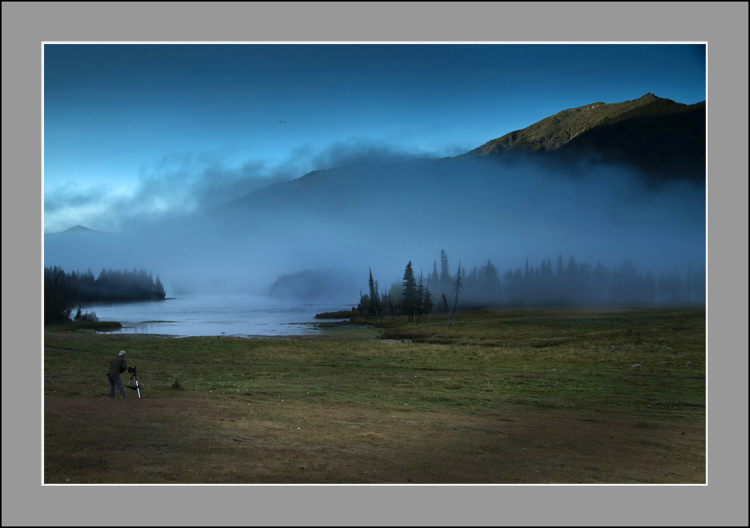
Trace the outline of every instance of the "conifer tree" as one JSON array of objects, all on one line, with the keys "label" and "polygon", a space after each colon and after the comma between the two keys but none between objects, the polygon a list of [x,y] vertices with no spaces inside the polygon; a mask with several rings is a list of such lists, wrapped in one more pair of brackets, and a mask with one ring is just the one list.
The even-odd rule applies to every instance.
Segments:
[{"label": "conifer tree", "polygon": [[444,293],[442,293],[443,306],[447,319],[448,324],[451,324],[450,314],[449,311],[448,302],[446,297]]},{"label": "conifer tree", "polygon": [[377,287],[372,275],[371,268],[369,271],[369,288],[370,292],[369,296],[370,304],[369,311],[375,315],[378,323],[379,323],[378,302],[378,298]]},{"label": "conifer tree", "polygon": [[445,251],[441,249],[441,256],[440,254],[441,262],[440,281],[442,290],[448,290],[451,280],[449,269],[448,257]]},{"label": "conifer tree", "polygon": [[476,265],[469,274],[465,277],[464,288],[465,288],[464,299],[466,300],[468,295],[468,302],[473,303],[477,302],[478,274],[478,270]]},{"label": "conifer tree", "polygon": [[423,312],[424,314],[424,287],[422,273],[420,270],[420,278],[417,289],[417,322],[419,322],[420,317]]},{"label": "conifer tree", "polygon": [[424,313],[427,315],[431,313],[433,309],[433,304],[428,286],[426,286],[424,293],[423,305]]},{"label": "conifer tree", "polygon": [[400,312],[401,302],[401,285],[397,282],[393,282],[388,290],[389,306],[390,314],[395,315]]},{"label": "conifer tree", "polygon": [[458,269],[455,282],[453,288],[455,292],[455,298],[453,310],[452,315],[452,320],[455,321],[455,315],[457,307],[457,303],[460,290],[462,286],[461,271],[461,266],[459,261]]},{"label": "conifer tree", "polygon": [[563,302],[566,280],[562,254],[560,253],[557,260],[556,269],[557,303]]},{"label": "conifer tree", "polygon": [[562,253],[560,253],[557,260],[556,270],[557,272],[557,276],[558,280],[562,280],[563,275],[564,273],[564,269],[563,258],[561,254]]},{"label": "conifer tree", "polygon": [[157,274],[153,289],[155,295],[158,300],[162,300],[166,297],[166,292],[164,288],[162,283],[161,283],[159,275]]},{"label": "conifer tree", "polygon": [[403,298],[402,303],[402,313],[408,315],[408,321],[412,322],[414,314],[417,310],[419,305],[419,300],[417,297],[417,286],[411,262],[410,260],[406,267],[402,284],[402,294]]},{"label": "conifer tree", "polygon": [[500,282],[499,273],[497,269],[488,258],[487,264],[483,268],[484,288],[486,295],[488,295],[490,299],[496,299],[496,297],[500,292]]}]

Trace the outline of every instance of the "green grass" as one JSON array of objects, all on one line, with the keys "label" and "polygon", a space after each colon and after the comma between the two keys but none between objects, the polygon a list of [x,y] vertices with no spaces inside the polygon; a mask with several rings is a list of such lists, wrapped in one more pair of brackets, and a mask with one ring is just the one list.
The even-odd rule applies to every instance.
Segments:
[{"label": "green grass", "polygon": [[[229,337],[171,337],[45,331],[45,482],[101,482],[410,482],[414,483],[507,482],[658,482],[705,483],[705,311],[692,309],[614,311],[528,310],[506,311],[482,310],[458,314],[454,326],[435,314],[411,324],[401,317],[359,321],[355,328],[328,328],[318,335],[281,339],[245,339]],[[136,365],[144,399],[107,401],[105,371],[110,359],[122,348],[128,351],[128,365]],[[124,445],[112,462],[102,454],[101,438]],[[127,458],[129,449],[138,453],[138,469]],[[140,433],[131,438],[126,431],[135,429]]]}]

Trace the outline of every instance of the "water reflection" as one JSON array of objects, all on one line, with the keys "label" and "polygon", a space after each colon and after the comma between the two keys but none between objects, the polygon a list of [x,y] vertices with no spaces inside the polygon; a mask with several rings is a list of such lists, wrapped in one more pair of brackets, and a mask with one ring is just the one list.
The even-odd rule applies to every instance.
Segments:
[{"label": "water reflection", "polygon": [[340,304],[300,304],[285,303],[262,296],[238,295],[201,295],[185,296],[167,301],[92,305],[82,307],[84,311],[95,312],[100,321],[117,321],[124,325],[122,329],[103,333],[184,336],[240,336],[244,337],[259,336],[310,335],[318,333],[315,323],[320,322],[313,317],[317,313],[351,308]]}]

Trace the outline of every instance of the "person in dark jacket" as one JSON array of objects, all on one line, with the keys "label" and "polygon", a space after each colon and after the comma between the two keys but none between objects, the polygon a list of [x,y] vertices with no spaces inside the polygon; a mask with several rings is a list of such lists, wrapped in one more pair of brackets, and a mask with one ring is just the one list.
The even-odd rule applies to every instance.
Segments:
[{"label": "person in dark jacket", "polygon": [[126,394],[120,378],[120,374],[128,369],[125,358],[126,353],[123,349],[111,362],[107,374],[109,381],[109,387],[108,398],[113,399],[115,395],[114,390],[116,386],[122,399],[126,399]]}]

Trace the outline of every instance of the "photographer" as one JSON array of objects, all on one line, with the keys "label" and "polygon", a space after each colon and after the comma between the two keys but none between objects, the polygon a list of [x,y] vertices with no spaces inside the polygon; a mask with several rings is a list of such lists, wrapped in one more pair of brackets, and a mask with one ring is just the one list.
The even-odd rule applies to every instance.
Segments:
[{"label": "photographer", "polygon": [[108,397],[113,400],[114,396],[114,389],[117,388],[121,395],[121,399],[126,399],[126,394],[120,378],[120,374],[128,369],[125,358],[126,351],[122,350],[111,362],[107,374],[109,381],[109,388]]}]

